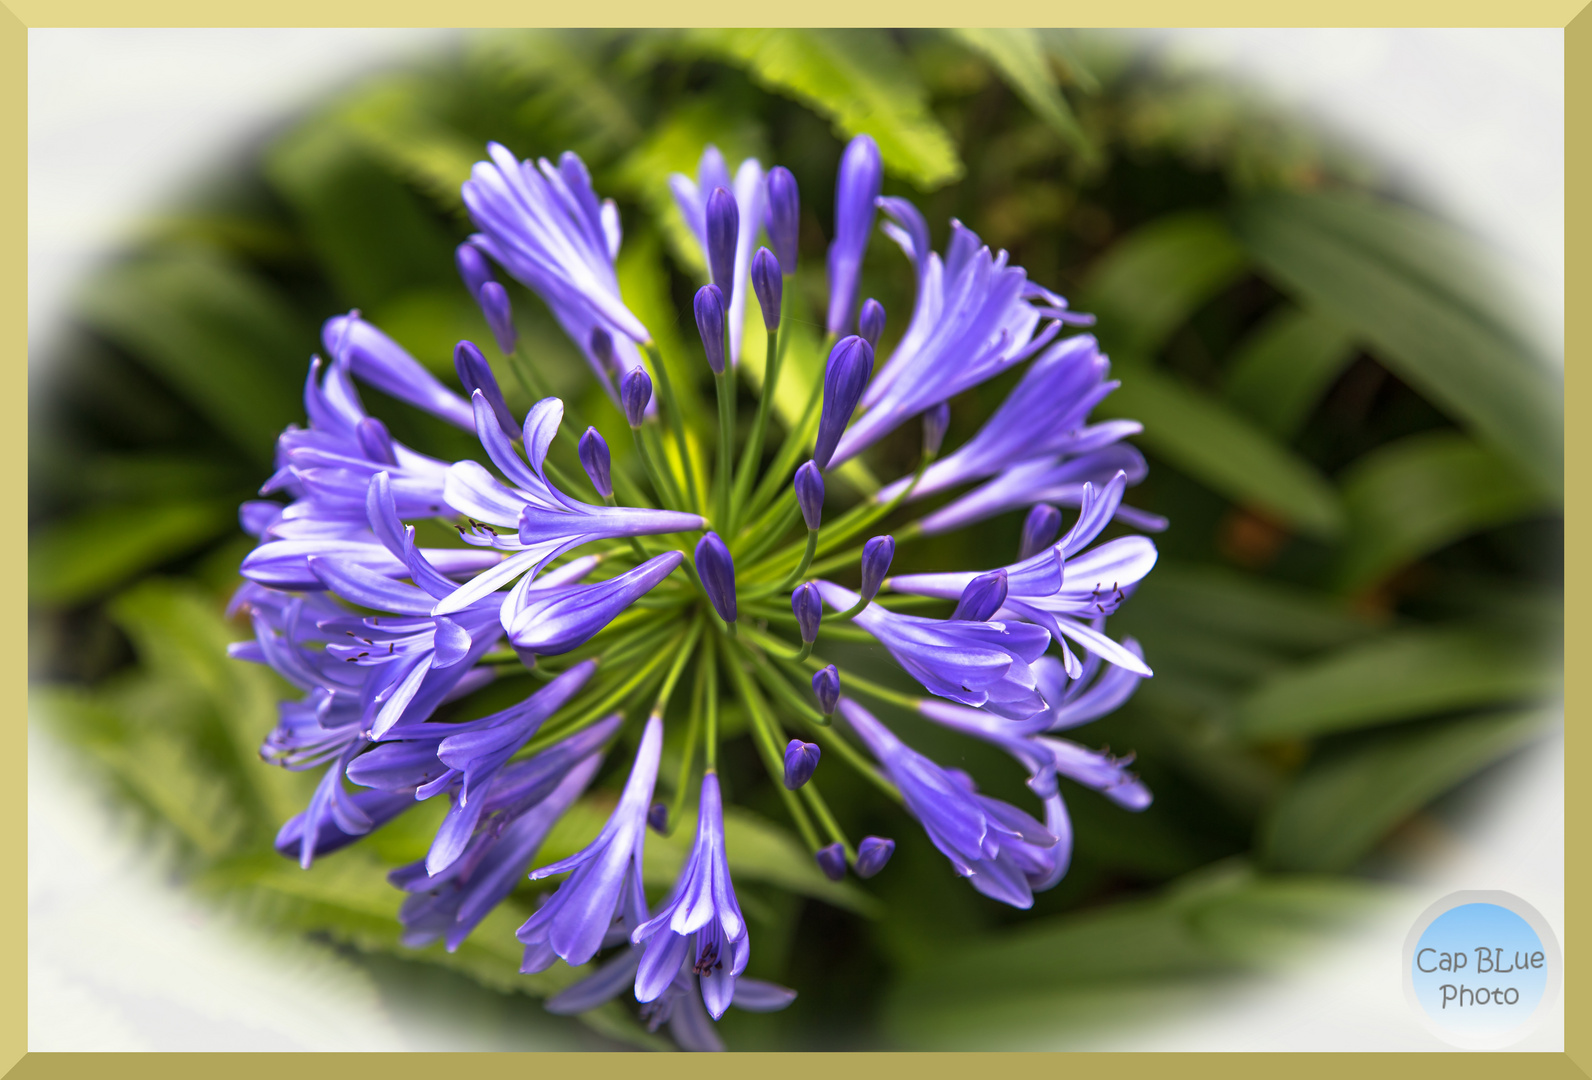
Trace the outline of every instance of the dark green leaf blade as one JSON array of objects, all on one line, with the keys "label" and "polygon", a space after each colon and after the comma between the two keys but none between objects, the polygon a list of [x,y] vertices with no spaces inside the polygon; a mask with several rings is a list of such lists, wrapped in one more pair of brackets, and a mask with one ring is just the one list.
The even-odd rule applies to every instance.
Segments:
[{"label": "dark green leaf blade", "polygon": [[1028,28],[961,28],[948,31],[988,60],[1038,117],[1051,127],[1071,149],[1087,159],[1093,159],[1097,153],[1060,91],[1058,83],[1036,31]]},{"label": "dark green leaf blade", "polygon": [[139,505],[99,506],[46,527],[31,538],[28,566],[29,598],[32,604],[72,605],[104,593],[140,573],[194,551],[235,526],[235,507],[218,501],[187,499]]},{"label": "dark green leaf blade", "polygon": [[1342,324],[1317,312],[1285,306],[1242,342],[1228,369],[1223,389],[1225,398],[1272,435],[1289,441],[1296,435],[1322,394],[1354,357],[1356,349],[1353,334]]}]

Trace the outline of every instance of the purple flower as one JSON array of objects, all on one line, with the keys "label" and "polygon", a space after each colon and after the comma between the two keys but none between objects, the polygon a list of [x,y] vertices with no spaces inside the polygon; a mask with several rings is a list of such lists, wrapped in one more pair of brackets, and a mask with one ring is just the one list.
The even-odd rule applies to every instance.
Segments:
[{"label": "purple flower", "polygon": [[512,305],[507,292],[501,284],[495,281],[489,281],[482,285],[477,297],[481,310],[499,348],[505,355],[512,354],[517,347],[518,333],[513,320]]},{"label": "purple flower", "polygon": [[715,610],[726,623],[733,624],[737,616],[735,576],[733,560],[727,547],[716,532],[708,531],[698,542],[695,553],[695,563],[703,588]]},{"label": "purple flower", "polygon": [[840,685],[838,671],[835,665],[831,664],[815,673],[812,679],[813,690],[821,711],[826,716],[832,715],[840,696]]},{"label": "purple flower", "polygon": [[724,187],[715,187],[708,196],[704,216],[706,247],[712,283],[722,291],[733,290],[735,273],[735,247],[739,226],[739,216],[735,197]]},{"label": "purple flower", "polygon": [[611,461],[609,449],[605,441],[595,427],[589,427],[578,442],[578,455],[583,468],[598,494],[605,499],[612,497]]},{"label": "purple flower", "polygon": [[797,469],[794,481],[794,488],[797,502],[805,524],[810,531],[816,531],[821,526],[825,488],[821,470],[817,464],[810,460]]},{"label": "purple flower", "polygon": [[455,368],[459,378],[467,393],[473,395],[475,391],[480,390],[496,416],[505,435],[511,439],[520,438],[520,426],[514,419],[489,364],[478,348],[471,341],[461,340],[455,347]]},{"label": "purple flower", "polygon": [[725,321],[722,290],[715,284],[708,284],[697,290],[693,305],[694,315],[708,365],[715,375],[722,374],[725,369]]},{"label": "purple flower", "polygon": [[855,869],[859,877],[871,878],[883,869],[892,856],[896,846],[894,840],[872,836],[867,836],[859,843]]},{"label": "purple flower", "polygon": [[626,373],[621,384],[621,403],[628,423],[634,429],[639,428],[643,423],[652,395],[652,385],[650,377],[644,368],[637,367]]},{"label": "purple flower", "polygon": [[596,954],[617,918],[636,926],[646,917],[646,903],[642,888],[642,861],[647,815],[655,783],[662,740],[662,719],[653,715],[647,723],[631,772],[618,804],[598,837],[578,854],[531,872],[532,881],[571,871],[571,875],[517,932],[517,939],[526,946],[522,971],[528,973],[544,970],[560,957],[573,967],[585,964]]},{"label": "purple flower", "polygon": [[829,357],[826,368],[822,409],[812,458],[821,469],[827,469],[837,446],[866,387],[872,370],[873,354],[871,346],[861,337],[849,336],[836,343]]},{"label": "purple flower", "polygon": [[712,1018],[719,1019],[734,998],[736,978],[743,972],[750,954],[747,928],[735,897],[726,856],[718,775],[709,771],[702,781],[696,839],[670,899],[658,914],[632,931],[631,943],[646,946],[638,968],[635,989],[637,1001],[648,1003],[664,994],[690,951],[693,971],[699,978],[703,1002]]},{"label": "purple flower", "polygon": [[511,642],[522,655],[557,655],[568,652],[584,643],[676,569],[685,559],[680,551],[670,551],[654,557],[634,568],[607,581],[569,587],[550,594],[528,594],[524,602],[505,606],[504,622]]},{"label": "purple flower", "polygon": [[811,644],[817,641],[822,615],[822,601],[815,585],[809,582],[799,586],[793,591],[791,600],[793,612],[797,621],[801,638],[804,643]]},{"label": "purple flower", "polygon": [[1008,594],[1008,576],[1005,570],[998,569],[988,573],[976,576],[965,588],[951,617],[954,620],[985,621],[991,618],[1004,604]]},{"label": "purple flower", "polygon": [[877,300],[871,298],[864,301],[858,320],[858,333],[875,350],[886,326],[886,311]]},{"label": "purple flower", "polygon": [[865,543],[860,561],[860,570],[861,580],[859,590],[861,598],[871,601],[877,594],[888,573],[895,552],[895,541],[890,535],[873,537]]},{"label": "purple flower", "polygon": [[474,422],[470,406],[446,388],[398,344],[360,316],[358,310],[327,320],[322,329],[322,341],[327,353],[334,361],[347,363],[355,376],[395,398],[410,403],[469,431]]},{"label": "purple flower", "polygon": [[[567,334],[583,351],[588,350],[593,328],[601,326],[617,334],[618,366],[627,371],[641,364],[635,344],[650,341],[650,333],[622,301],[614,266],[622,237],[617,210],[611,200],[599,203],[584,164],[573,152],[562,155],[556,168],[547,159],[521,162],[497,142],[488,144],[489,162],[477,162],[462,189],[464,202],[479,232],[470,241],[543,299]],[[588,352],[588,359],[600,384],[613,393],[609,372]]]},{"label": "purple flower", "polygon": [[821,749],[815,744],[792,738],[788,744],[783,755],[785,787],[790,790],[796,790],[805,785],[813,775],[821,757]]},{"label": "purple flower", "polygon": [[[854,622],[878,639],[904,668],[931,693],[1011,719],[1025,719],[1046,707],[1030,665],[1045,653],[1051,635],[1041,627],[1018,622],[978,622],[932,619],[895,613],[873,604],[854,617]],[[856,604],[858,595],[826,580],[816,582],[826,603],[838,610],[847,610]]]},{"label": "purple flower", "polygon": [[753,289],[759,303],[767,332],[772,335],[777,331],[781,317],[783,282],[779,264],[772,253],[766,248],[759,248],[753,258],[751,272]]},{"label": "purple flower", "polygon": [[541,400],[528,412],[523,429],[524,460],[503,434],[482,395],[475,394],[477,432],[489,456],[512,484],[506,487],[475,461],[461,461],[449,468],[446,485],[447,504],[477,522],[517,531],[508,538],[481,527],[460,535],[468,542],[514,553],[438,602],[435,614],[444,615],[471,605],[525,574],[533,578],[553,557],[594,540],[699,530],[706,525],[701,516],[671,511],[590,505],[567,497],[548,481],[544,468],[545,457],[562,419],[563,403],[554,397]]},{"label": "purple flower", "polygon": [[774,166],[768,173],[765,186],[766,200],[765,226],[781,270],[787,276],[795,273],[797,267],[800,209],[798,186],[792,174],[782,166]]},{"label": "purple flower", "polygon": [[477,248],[468,241],[457,246],[455,255],[456,267],[472,299],[476,298],[483,284],[496,280],[489,263]]},{"label": "purple flower", "polygon": [[1032,507],[1024,521],[1019,548],[1019,560],[1028,559],[1053,544],[1059,534],[1062,521],[1061,512],[1055,507],[1041,502]]},{"label": "purple flower", "polygon": [[815,853],[815,859],[822,873],[831,881],[840,881],[844,879],[846,871],[846,860],[842,843],[836,842],[821,849]]},{"label": "purple flower", "polygon": [[949,427],[950,417],[949,403],[943,402],[924,412],[922,416],[923,434],[922,446],[924,459],[933,459],[938,455]]},{"label": "purple flower", "polygon": [[[731,365],[739,365],[747,292],[745,287],[758,232],[764,217],[765,184],[761,164],[755,159],[747,159],[738,166],[732,183],[725,161],[717,148],[710,145],[703,152],[696,182],[681,174],[671,174],[670,186],[686,222],[702,246],[710,267],[711,278],[727,297],[728,351]],[[733,227],[728,231],[733,239],[733,265],[726,270],[720,265],[727,256],[722,231],[717,242],[709,229],[713,223],[709,211],[715,190],[722,188],[731,199],[727,206],[734,211]],[[721,208],[718,228],[723,229],[730,219]]]},{"label": "purple flower", "polygon": [[1061,877],[1056,872],[1059,838],[1030,816],[1002,801],[978,794],[964,774],[945,769],[904,744],[870,713],[849,699],[840,700],[841,712],[899,789],[908,808],[919,821],[932,842],[949,859],[955,871],[985,895],[1018,908],[1030,908],[1034,888],[1051,886]]},{"label": "purple flower", "polygon": [[830,334],[843,334],[850,324],[858,289],[861,265],[872,228],[876,202],[882,186],[883,170],[879,149],[871,137],[865,134],[853,137],[844,152],[838,170],[836,184],[834,233],[827,259],[830,288],[827,329]]}]

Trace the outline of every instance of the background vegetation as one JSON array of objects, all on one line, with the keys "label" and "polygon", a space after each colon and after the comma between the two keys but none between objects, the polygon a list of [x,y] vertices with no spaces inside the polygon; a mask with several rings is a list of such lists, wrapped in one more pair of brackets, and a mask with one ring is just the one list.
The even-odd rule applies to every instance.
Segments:
[{"label": "background vegetation", "polygon": [[[528,157],[575,149],[619,205],[627,233],[619,271],[629,301],[689,375],[688,297],[703,272],[665,187],[669,171],[693,171],[703,143],[791,168],[802,187],[805,303],[819,311],[834,169],[845,138],[867,130],[882,146],[889,190],[918,200],[940,244],[954,216],[1100,321],[1097,330],[1124,384],[1101,411],[1141,419],[1152,474],[1129,501],[1171,518],[1160,565],[1111,628],[1139,637],[1158,676],[1087,738],[1136,755],[1155,805],[1129,816],[1090,791],[1067,790],[1078,840],[1072,873],[1025,914],[985,900],[956,879],[914,824],[831,769],[825,793],[851,829],[898,837],[896,861],[865,886],[828,884],[788,833],[750,748],[727,747],[727,777],[743,807],[729,841],[755,943],[751,971],[803,992],[785,1014],[728,1016],[721,1028],[732,1047],[982,1047],[1065,1042],[1113,1017],[1154,1017],[1333,931],[1438,844],[1474,779],[1553,728],[1560,675],[1562,427],[1560,380],[1460,232],[1409,205],[1365,168],[1231,88],[1168,74],[1106,37],[1054,31],[498,33],[422,65],[370,78],[281,128],[150,224],[144,238],[85,289],[32,425],[30,591],[36,704],[197,887],[263,921],[302,928],[398,982],[478,999],[509,1031],[551,1031],[535,1000],[571,975],[520,976],[513,930],[536,899],[527,884],[454,955],[398,946],[398,894],[383,870],[423,854],[439,807],[426,805],[306,873],[270,851],[275,828],[306,801],[308,779],[263,766],[254,752],[287,688],[266,671],[225,659],[224,645],[247,631],[221,614],[248,545],[234,513],[268,473],[276,432],[301,418],[300,387],[323,318],[356,306],[450,381],[452,343],[488,333],[453,272],[452,247],[469,232],[458,185],[491,138]],[[622,423],[538,301],[516,290],[516,315],[556,385],[605,430]],[[1021,771],[992,751],[888,711],[913,743],[1021,802]],[[925,564],[984,568],[1015,552],[1020,513],[915,548]],[[911,308],[911,274],[893,244],[873,243],[863,288],[884,302],[898,337]],[[442,456],[474,453],[463,434],[366,390],[396,436]],[[659,1045],[616,1003],[582,1018],[591,1044]],[[959,398],[948,446],[970,436],[1016,375]],[[601,792],[555,831],[544,857],[575,849],[601,822]],[[682,834],[649,843],[649,879],[664,887],[682,855]],[[911,438],[885,442],[869,463],[883,477],[911,465]]]}]

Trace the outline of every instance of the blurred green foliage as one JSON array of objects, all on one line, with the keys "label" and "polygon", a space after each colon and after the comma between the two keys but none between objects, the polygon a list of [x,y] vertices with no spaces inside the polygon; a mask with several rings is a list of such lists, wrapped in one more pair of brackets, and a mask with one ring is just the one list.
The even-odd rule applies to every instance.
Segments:
[{"label": "blurred green foliage", "polygon": [[[1152,473],[1129,501],[1172,518],[1159,567],[1112,625],[1139,638],[1158,677],[1085,739],[1133,751],[1157,802],[1136,817],[1070,787],[1078,846],[1070,876],[1026,914],[999,907],[960,883],[911,822],[838,769],[825,794],[851,828],[899,838],[890,870],[862,886],[827,883],[788,831],[747,739],[726,746],[723,772],[738,804],[728,844],[755,940],[751,972],[796,986],[804,995],[784,1014],[729,1014],[721,1028],[735,1048],[1068,1046],[1108,1020],[1153,1018],[1322,940],[1384,893],[1446,822],[1442,798],[1554,728],[1561,616],[1562,379],[1480,269],[1487,263],[1461,232],[1403,201],[1365,168],[1232,87],[1163,69],[1108,35],[1046,31],[723,31],[490,33],[427,63],[370,77],[277,132],[85,286],[34,425],[30,468],[35,704],[196,882],[220,900],[366,955],[448,967],[497,993],[541,996],[574,978],[565,968],[520,977],[512,930],[536,900],[527,883],[456,952],[402,949],[386,869],[424,853],[438,808],[427,804],[305,873],[270,851],[275,827],[304,803],[312,779],[263,766],[254,754],[287,687],[223,651],[247,630],[221,614],[247,543],[228,516],[265,476],[276,432],[299,417],[298,393],[321,319],[356,305],[441,374],[456,340],[488,333],[453,274],[451,248],[468,230],[457,188],[490,138],[524,156],[579,151],[627,228],[620,275],[628,300],[656,334],[684,396],[699,393],[680,312],[704,269],[666,190],[669,170],[692,170],[704,142],[792,168],[803,191],[802,260],[821,267],[842,140],[865,130],[882,146],[889,190],[916,198],[939,239],[954,215],[1098,320],[1122,386],[1101,412],[1141,419]],[[620,422],[540,302],[514,286],[515,314],[556,389],[600,427]],[[903,568],[1000,565],[1015,551],[1020,513],[903,551]],[[908,741],[1022,802],[1021,772],[990,749],[887,710]],[[891,311],[887,349],[908,319],[912,286],[905,260],[880,240],[865,261],[864,287]],[[472,453],[465,435],[370,392],[396,436],[445,457]],[[598,828],[615,767],[550,839],[545,858],[572,850]],[[950,445],[969,436],[1016,379],[1013,373],[956,401]],[[604,1040],[660,1047],[618,1003],[580,1018]],[[681,857],[682,834],[649,843],[648,881],[661,889]],[[888,478],[912,464],[910,439],[882,443],[868,465]],[[901,676],[861,645],[833,650],[886,683]],[[797,335],[791,364],[817,371],[816,334]],[[798,303],[821,307],[821,274],[806,273]]]}]

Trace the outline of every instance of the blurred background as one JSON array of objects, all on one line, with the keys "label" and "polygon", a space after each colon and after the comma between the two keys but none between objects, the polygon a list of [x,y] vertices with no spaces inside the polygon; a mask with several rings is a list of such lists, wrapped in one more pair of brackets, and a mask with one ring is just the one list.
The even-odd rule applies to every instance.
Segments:
[{"label": "blurred background", "polygon": [[[1562,35],[1559,31],[823,32],[36,31],[30,31],[30,658],[30,1044],[32,1049],[484,1049],[652,1046],[623,1009],[568,1021],[543,1014],[509,937],[486,923],[457,955],[397,946],[397,897],[381,873],[425,846],[424,822],[393,826],[304,874],[269,852],[270,835],[298,800],[295,781],[252,757],[285,688],[222,652],[243,631],[220,614],[247,542],[233,513],[265,475],[275,432],[299,416],[298,391],[321,319],[355,305],[441,373],[456,338],[486,333],[452,271],[451,246],[467,232],[457,187],[489,137],[525,156],[577,149],[622,209],[626,295],[669,328],[699,272],[664,184],[708,143],[793,169],[804,193],[803,260],[820,265],[839,148],[859,129],[880,141],[890,191],[916,200],[940,243],[954,216],[1100,321],[1098,332],[1125,384],[1102,411],[1141,419],[1152,474],[1131,501],[1172,518],[1159,567],[1111,627],[1140,638],[1158,677],[1087,739],[1133,752],[1157,803],[1131,818],[1089,792],[1068,791],[1079,843],[1072,873],[1027,914],[999,908],[954,879],[915,827],[838,784],[830,799],[858,827],[900,838],[897,861],[850,907],[748,880],[756,972],[803,992],[786,1014],[726,1018],[732,1048],[1440,1049],[1404,1009],[1398,971],[1404,932],[1427,904],[1458,887],[1516,891],[1562,932]],[[575,352],[528,293],[515,311],[565,393],[602,416]],[[908,739],[1019,799],[1021,772],[948,735],[915,726]],[[986,546],[1016,550],[1017,514],[923,547],[935,563],[984,566]],[[898,252],[875,243],[863,286],[904,326],[912,282]],[[395,407],[382,413],[398,435],[445,454],[459,438]],[[1006,379],[969,394],[950,436],[964,439],[1011,384]],[[1562,1005],[1526,1046],[1562,1049]],[[737,798],[762,809],[753,770]]]}]

